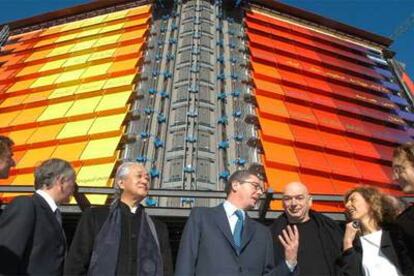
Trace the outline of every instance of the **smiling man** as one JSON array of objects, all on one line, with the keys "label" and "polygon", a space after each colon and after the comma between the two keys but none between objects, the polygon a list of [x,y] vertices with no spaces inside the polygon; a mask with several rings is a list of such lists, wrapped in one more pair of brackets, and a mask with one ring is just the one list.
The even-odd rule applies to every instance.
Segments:
[{"label": "smiling man", "polygon": [[312,199],[306,186],[299,182],[293,182],[286,185],[283,190],[283,196],[282,201],[284,212],[270,227],[274,242],[274,253],[276,262],[284,259],[283,243],[280,242],[280,236],[288,225],[295,225],[299,233],[299,247],[297,261],[298,271],[300,275],[336,275],[335,270],[335,259],[341,254],[343,233],[336,222],[323,215],[311,210],[312,203]]},{"label": "smiling man", "polygon": [[[393,177],[395,181],[399,184],[403,192],[408,193],[414,193],[414,142],[410,142],[402,145],[396,148],[393,155],[393,161],[392,165],[393,169]],[[412,262],[414,263],[414,205],[412,205],[405,209],[397,218],[397,223],[401,228],[403,232],[404,236],[404,240],[407,247],[409,251]]]},{"label": "smiling man", "polygon": [[164,224],[149,217],[140,203],[147,195],[149,190],[149,175],[143,166],[135,162],[125,162],[119,166],[115,178],[115,192],[114,199],[110,207],[98,207],[87,210],[80,220],[65,263],[65,275],[124,275],[161,276],[172,275],[172,261],[167,228]]},{"label": "smiling man", "polygon": [[[232,174],[226,184],[225,190],[227,194],[227,199],[223,204],[210,208],[193,208],[182,235],[177,259],[175,276],[202,275],[214,275],[221,276],[244,275],[248,276],[263,275],[290,275],[290,271],[287,263],[283,262],[275,269],[273,254],[272,241],[270,233],[266,227],[248,217],[246,211],[254,208],[263,192],[263,182],[252,172],[248,170],[239,170]],[[295,230],[291,230],[283,236],[283,241],[287,248],[287,255],[296,255],[289,252],[297,249],[298,240]],[[291,261],[296,262],[296,258]]]}]

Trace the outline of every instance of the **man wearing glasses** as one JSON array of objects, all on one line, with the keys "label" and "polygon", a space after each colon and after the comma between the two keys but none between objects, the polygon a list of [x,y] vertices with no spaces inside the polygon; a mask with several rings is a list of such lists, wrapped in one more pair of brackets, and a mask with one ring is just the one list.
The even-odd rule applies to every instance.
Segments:
[{"label": "man wearing glasses", "polygon": [[337,275],[335,272],[335,260],[341,253],[343,233],[337,223],[331,219],[310,209],[312,204],[312,198],[309,194],[307,187],[303,184],[299,182],[293,182],[286,185],[283,190],[282,204],[284,209],[284,213],[274,221],[270,228],[274,241],[274,251],[276,263],[284,258],[283,241],[279,238],[283,233],[288,225],[296,226],[299,233],[299,247],[297,259],[298,273],[301,275]]},{"label": "man wearing glasses", "polygon": [[225,190],[227,194],[227,199],[223,204],[210,208],[194,208],[187,222],[182,236],[177,259],[175,275],[179,276],[194,275],[224,275],[228,276],[235,275],[289,275],[294,270],[294,266],[288,268],[289,262],[296,263],[296,256],[298,241],[297,232],[291,229],[283,235],[282,239],[286,247],[285,253],[286,261],[281,262],[279,266],[275,267],[274,262],[272,239],[269,231],[266,227],[251,219],[247,215],[245,211],[254,208],[263,192],[263,183],[252,171],[246,170],[233,172],[226,184]]}]

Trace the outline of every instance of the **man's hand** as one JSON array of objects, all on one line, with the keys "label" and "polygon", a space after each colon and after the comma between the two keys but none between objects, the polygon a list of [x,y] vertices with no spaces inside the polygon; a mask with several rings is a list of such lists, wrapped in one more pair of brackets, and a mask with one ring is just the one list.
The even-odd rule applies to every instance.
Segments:
[{"label": "man's hand", "polygon": [[279,235],[278,238],[283,246],[285,255],[285,260],[290,266],[295,267],[297,263],[297,256],[299,244],[299,234],[296,225],[291,226],[289,225],[282,231],[282,235]]}]

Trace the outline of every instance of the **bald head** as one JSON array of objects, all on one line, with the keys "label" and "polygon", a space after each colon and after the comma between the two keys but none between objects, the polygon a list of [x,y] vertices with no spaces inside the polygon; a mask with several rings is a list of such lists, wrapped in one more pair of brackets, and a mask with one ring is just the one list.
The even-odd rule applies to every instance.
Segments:
[{"label": "bald head", "polygon": [[287,192],[288,194],[292,193],[295,193],[300,194],[298,193],[305,195],[309,195],[308,189],[305,185],[300,182],[292,182],[290,183],[289,183],[284,187],[282,192],[283,192],[284,196]]},{"label": "bald head", "polygon": [[303,184],[299,182],[292,182],[288,184],[283,188],[283,200],[282,198],[283,207],[290,223],[301,223],[306,222],[309,218],[309,210],[312,204],[312,199],[310,195],[307,187]]}]

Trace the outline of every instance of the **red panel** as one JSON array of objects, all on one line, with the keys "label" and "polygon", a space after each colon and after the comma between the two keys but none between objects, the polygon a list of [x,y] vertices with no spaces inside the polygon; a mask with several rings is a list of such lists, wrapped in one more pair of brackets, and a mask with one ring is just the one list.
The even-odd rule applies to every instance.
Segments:
[{"label": "red panel", "polygon": [[315,125],[319,124],[313,113],[311,109],[311,108],[302,105],[291,103],[285,102],[285,105],[291,118],[300,121]]},{"label": "red panel", "polygon": [[318,130],[313,128],[299,126],[297,125],[291,124],[290,127],[292,133],[296,142],[316,146],[323,147],[324,145],[323,141],[320,139]]},{"label": "red panel", "polygon": [[[392,179],[387,175],[385,171],[387,170],[385,167],[378,164],[372,162],[368,162],[360,160],[354,160],[355,163],[359,171],[362,176],[362,179],[369,181],[373,181],[378,182],[387,183],[387,184],[392,182]],[[391,168],[387,169],[391,171]]]},{"label": "red panel", "polygon": [[288,86],[282,86],[286,96],[296,100],[305,101],[309,103],[312,103],[312,101],[310,97],[309,98],[309,93],[302,89],[295,88]]},{"label": "red panel", "polygon": [[331,173],[331,170],[329,165],[326,159],[325,158],[323,153],[317,151],[305,149],[303,148],[295,147],[295,152],[301,168],[303,169],[307,169],[316,170],[325,173]]},{"label": "red panel", "polygon": [[303,75],[298,73],[292,72],[279,68],[278,71],[281,77],[284,82],[292,83],[303,86],[307,87],[307,82],[303,76]]},{"label": "red panel", "polygon": [[363,123],[360,120],[349,117],[338,115],[339,119],[342,123],[346,130],[348,132],[356,134],[361,135],[368,137],[371,137],[371,131],[370,133],[369,129],[365,128]]},{"label": "red panel", "polygon": [[312,89],[316,89],[324,91],[328,93],[332,93],[332,91],[331,87],[328,83],[328,82],[310,77],[304,76],[304,78],[308,84],[309,88]]},{"label": "red panel", "polygon": [[354,164],[352,159],[327,153],[326,152],[325,156],[328,162],[331,166],[332,171],[336,174],[357,178],[361,178],[359,172],[356,168]]},{"label": "red panel", "polygon": [[336,194],[335,190],[334,189],[332,181],[328,177],[324,176],[324,177],[308,174],[302,173],[300,173],[300,178],[302,183],[305,183],[308,188],[310,193],[313,194]]},{"label": "red panel", "polygon": [[325,106],[325,107],[337,109],[337,105],[335,103],[334,99],[331,97],[323,95],[310,92],[308,92],[308,94],[310,98],[310,102],[314,104]]},{"label": "red panel", "polygon": [[361,185],[360,182],[354,181],[356,182],[352,182],[338,179],[334,178],[331,178],[336,194],[344,194],[348,191],[356,187]]},{"label": "red panel", "polygon": [[318,121],[319,125],[325,127],[337,130],[344,131],[345,131],[345,129],[342,123],[339,119],[338,115],[337,115],[333,113],[315,109],[314,108],[313,112]]},{"label": "red panel", "polygon": [[349,143],[353,149],[353,152],[356,154],[371,158],[380,159],[381,157],[377,150],[371,142],[365,140],[353,138],[354,137],[346,137],[346,139]]},{"label": "red panel", "polygon": [[351,153],[353,152],[352,148],[343,136],[341,135],[320,131],[319,136],[320,134],[320,138],[324,144],[327,149],[342,151],[347,153]]}]

